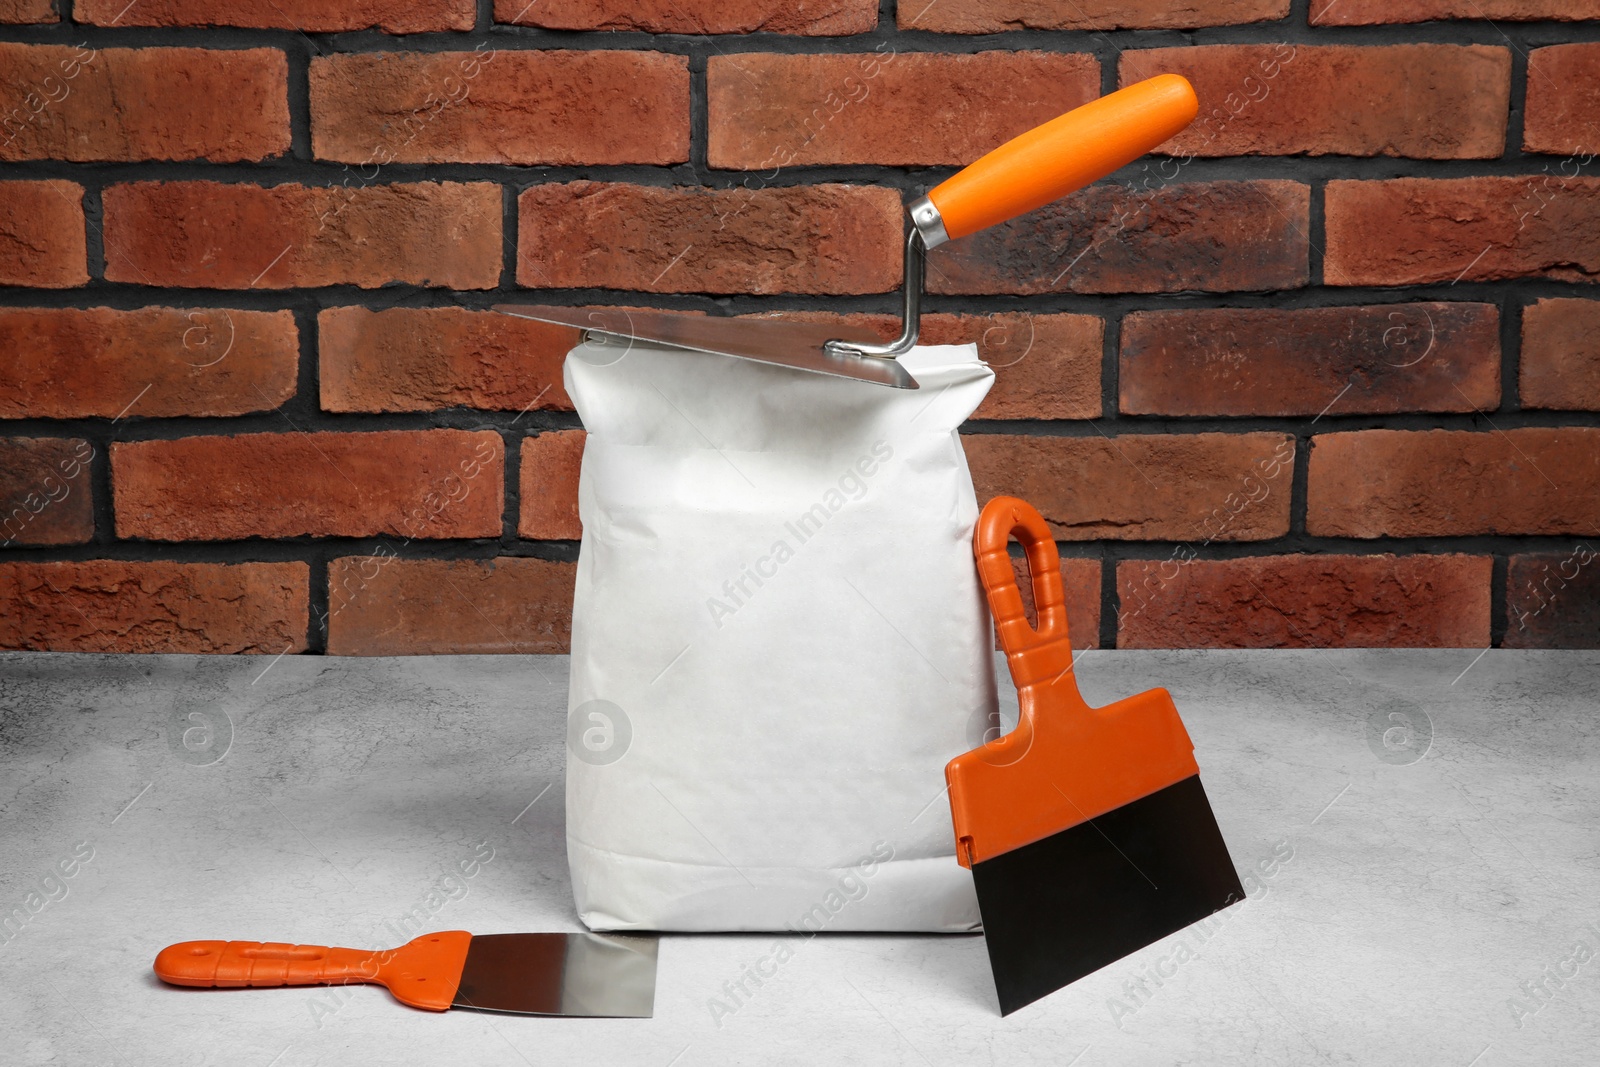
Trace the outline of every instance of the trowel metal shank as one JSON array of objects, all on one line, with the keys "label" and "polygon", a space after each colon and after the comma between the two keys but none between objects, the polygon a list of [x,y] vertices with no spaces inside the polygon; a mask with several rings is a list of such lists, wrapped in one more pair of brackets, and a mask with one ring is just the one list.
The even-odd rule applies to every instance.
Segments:
[{"label": "trowel metal shank", "polygon": [[495,312],[582,329],[588,342],[617,347],[622,354],[636,341],[735,357],[899,388],[916,389],[917,382],[895,357],[913,348],[918,337],[923,278],[923,241],[919,230],[913,228],[906,239],[902,330],[895,342],[881,343],[877,334],[867,328],[798,322],[781,319],[711,317],[661,311],[539,305],[495,305]]}]

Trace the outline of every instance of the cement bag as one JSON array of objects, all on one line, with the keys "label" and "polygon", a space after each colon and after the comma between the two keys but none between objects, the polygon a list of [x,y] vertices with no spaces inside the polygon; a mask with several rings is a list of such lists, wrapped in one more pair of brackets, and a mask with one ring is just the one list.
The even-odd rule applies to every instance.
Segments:
[{"label": "cement bag", "polygon": [[901,358],[922,388],[899,390],[724,357],[616,342],[580,345],[565,360],[565,384],[588,432],[578,489],[582,534],[573,616],[566,799],[568,857],[579,915],[596,930],[755,931],[795,930],[969,931],[980,924],[970,873],[956,863],[942,768],[949,759],[980,744],[996,716],[991,630],[970,549],[978,508],[956,427],[976,408],[994,379],[973,346],[921,347]]}]

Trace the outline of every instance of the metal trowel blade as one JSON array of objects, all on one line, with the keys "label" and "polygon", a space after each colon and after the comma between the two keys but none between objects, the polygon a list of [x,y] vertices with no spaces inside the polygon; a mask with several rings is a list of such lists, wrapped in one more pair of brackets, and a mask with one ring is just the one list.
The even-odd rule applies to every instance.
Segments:
[{"label": "metal trowel blade", "polygon": [[836,355],[823,348],[827,340],[879,342],[882,338],[864,327],[796,322],[779,319],[747,319],[691,315],[650,310],[536,305],[495,305],[494,312],[590,331],[608,338],[607,342],[625,345],[632,340],[733,357],[898,388],[918,389],[917,380],[894,358]]}]

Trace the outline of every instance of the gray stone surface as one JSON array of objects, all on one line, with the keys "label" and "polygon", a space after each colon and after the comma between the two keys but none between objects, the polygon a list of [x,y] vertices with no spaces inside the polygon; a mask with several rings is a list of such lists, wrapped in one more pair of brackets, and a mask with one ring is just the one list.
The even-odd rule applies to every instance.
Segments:
[{"label": "gray stone surface", "polygon": [[[376,659],[0,654],[0,917],[20,907],[26,920],[0,935],[0,1061],[9,1064],[307,1065],[417,1062],[492,1064],[1079,1064],[1223,1063],[1578,1064],[1600,1057],[1600,958],[1572,959],[1576,942],[1600,952],[1600,753],[1596,713],[1600,652],[1439,651],[1087,652],[1078,665],[1086,696],[1098,703],[1161,683],[1172,691],[1196,744],[1202,775],[1240,872],[1271,867],[1205,939],[1192,927],[1003,1020],[997,1013],[981,937],[839,936],[792,941],[793,955],[737,1005],[722,988],[773,946],[773,936],[664,937],[653,1020],[568,1020],[410,1011],[379,988],[191,991],[164,988],[149,972],[154,953],[171,941],[213,937],[388,947],[408,910],[422,908],[434,929],[575,930],[562,837],[566,660],[560,656]],[[492,859],[453,885],[446,872],[491,848]],[[93,848],[70,878],[51,877],[58,863]]]}]

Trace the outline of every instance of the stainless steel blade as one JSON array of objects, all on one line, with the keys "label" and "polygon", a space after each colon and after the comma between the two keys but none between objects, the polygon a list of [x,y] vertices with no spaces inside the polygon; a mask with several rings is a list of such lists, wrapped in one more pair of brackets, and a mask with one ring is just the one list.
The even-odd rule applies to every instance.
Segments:
[{"label": "stainless steel blade", "polygon": [[652,1017],[658,945],[658,938],[583,933],[545,933],[474,935],[470,941],[453,1007],[485,1011],[576,1017]]},{"label": "stainless steel blade", "polygon": [[647,310],[526,305],[497,305],[492,309],[504,314],[578,328],[610,337],[609,343],[625,345],[635,340],[707,353],[737,357],[780,366],[900,388],[916,389],[918,383],[895,358],[837,355],[823,350],[826,340],[879,342],[882,338],[866,328],[765,319],[723,318]]}]

